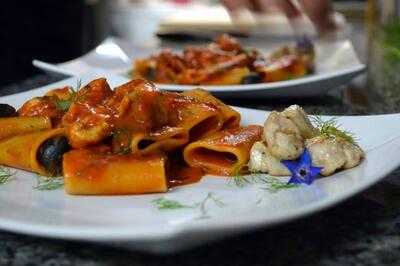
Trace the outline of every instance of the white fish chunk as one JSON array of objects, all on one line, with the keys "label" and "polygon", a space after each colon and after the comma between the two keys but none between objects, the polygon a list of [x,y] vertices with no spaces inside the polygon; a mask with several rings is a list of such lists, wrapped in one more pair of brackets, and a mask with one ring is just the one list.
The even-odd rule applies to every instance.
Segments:
[{"label": "white fish chunk", "polygon": [[250,159],[248,165],[250,172],[257,172],[268,173],[275,176],[286,176],[290,175],[290,171],[280,162],[280,160],[275,157],[269,152],[267,146],[262,142],[255,142],[250,151]]},{"label": "white fish chunk", "polygon": [[282,114],[278,112],[274,111],[268,117],[264,124],[264,138],[267,144],[269,150],[271,154],[280,160],[293,160],[299,157],[302,153],[304,149],[304,141],[301,135],[300,131],[296,125],[293,121],[287,118]]},{"label": "white fish chunk", "polygon": [[312,160],[313,166],[323,167],[321,174],[325,176],[332,175],[336,170],[343,169],[348,169],[359,165],[361,161],[364,156],[364,154],[360,147],[345,140],[340,138],[330,137],[324,136],[322,135],[306,140],[306,147],[310,153]]}]

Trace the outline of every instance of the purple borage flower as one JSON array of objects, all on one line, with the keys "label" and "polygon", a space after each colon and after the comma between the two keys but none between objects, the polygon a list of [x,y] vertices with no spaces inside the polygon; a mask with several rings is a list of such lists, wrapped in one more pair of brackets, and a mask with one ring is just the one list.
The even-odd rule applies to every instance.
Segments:
[{"label": "purple borage flower", "polygon": [[315,178],[321,173],[322,167],[316,167],[312,165],[311,157],[309,152],[306,148],[298,160],[282,160],[282,163],[288,168],[292,175],[287,184],[299,184],[304,183],[308,185],[314,182]]}]

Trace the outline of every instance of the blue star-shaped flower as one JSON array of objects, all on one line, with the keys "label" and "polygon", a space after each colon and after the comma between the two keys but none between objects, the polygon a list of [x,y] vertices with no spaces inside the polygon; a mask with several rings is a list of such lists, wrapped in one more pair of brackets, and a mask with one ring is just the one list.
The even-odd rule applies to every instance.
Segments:
[{"label": "blue star-shaped flower", "polygon": [[310,154],[306,148],[298,160],[283,160],[282,163],[288,168],[292,175],[287,184],[299,184],[304,183],[310,185],[320,173],[323,167],[317,167],[313,166]]}]

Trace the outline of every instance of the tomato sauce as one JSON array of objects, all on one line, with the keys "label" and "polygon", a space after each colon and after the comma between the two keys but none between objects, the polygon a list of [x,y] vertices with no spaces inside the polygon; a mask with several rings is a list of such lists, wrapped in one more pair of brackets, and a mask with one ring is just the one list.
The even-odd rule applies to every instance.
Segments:
[{"label": "tomato sauce", "polygon": [[172,165],[173,169],[170,173],[168,183],[169,187],[173,187],[185,185],[199,182],[201,179],[205,174],[203,170],[199,168],[197,168],[191,167],[182,163],[183,164],[178,164]]}]

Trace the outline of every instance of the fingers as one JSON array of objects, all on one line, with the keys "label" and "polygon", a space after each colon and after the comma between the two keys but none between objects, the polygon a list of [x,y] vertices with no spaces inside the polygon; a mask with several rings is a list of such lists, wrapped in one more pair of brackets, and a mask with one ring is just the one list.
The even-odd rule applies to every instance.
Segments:
[{"label": "fingers", "polygon": [[239,11],[244,9],[249,10],[256,13],[262,13],[267,12],[274,8],[276,6],[275,4],[275,0],[221,0],[222,4],[227,8],[229,12],[234,13],[238,13]]},{"label": "fingers", "polygon": [[248,0],[248,6],[251,11],[258,13],[266,12],[267,11],[266,9],[265,2],[264,4],[263,0]]},{"label": "fingers", "polygon": [[241,9],[246,8],[247,8],[247,0],[221,0],[222,3],[227,9],[230,13],[236,13],[240,11]]},{"label": "fingers", "polygon": [[222,4],[227,8],[230,13],[236,13],[243,9],[246,9],[255,12],[260,13],[268,11],[276,7],[282,12],[289,18],[297,17],[301,14],[300,10],[289,0],[221,0]]},{"label": "fingers", "polygon": [[221,3],[227,8],[229,12],[235,12],[239,10],[243,5],[243,1],[237,0],[221,0]]},{"label": "fingers", "polygon": [[301,16],[301,11],[295,6],[291,0],[276,0],[275,3],[275,4],[289,19],[293,19]]},{"label": "fingers", "polygon": [[302,7],[304,11],[317,28],[318,31],[322,34],[336,29],[336,25],[333,16],[333,10],[332,6],[331,1],[327,0],[317,0],[319,1],[311,0],[298,0]]},{"label": "fingers", "polygon": [[297,20],[295,19],[303,17],[302,16],[302,9],[306,14],[315,25],[319,33],[323,34],[336,29],[331,2],[330,0],[297,0],[301,7],[301,11],[293,2],[293,0],[220,0],[228,10],[230,14],[234,17],[239,14],[243,10],[249,10],[253,12],[260,13],[269,11],[276,7],[288,17],[292,24]]}]

